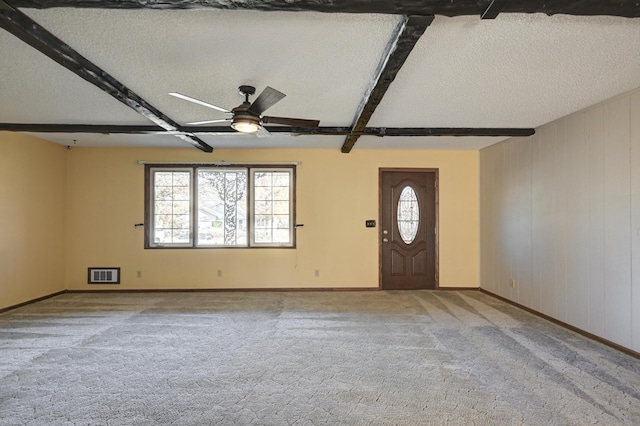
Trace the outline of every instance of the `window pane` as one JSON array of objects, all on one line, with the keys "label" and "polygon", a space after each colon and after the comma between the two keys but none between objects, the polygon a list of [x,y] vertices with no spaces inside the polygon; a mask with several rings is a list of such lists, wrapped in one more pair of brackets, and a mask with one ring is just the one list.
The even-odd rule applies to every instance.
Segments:
[{"label": "window pane", "polygon": [[174,201],[172,204],[172,213],[175,214],[181,214],[179,215],[188,214],[189,212],[190,202],[188,201]]},{"label": "window pane", "polygon": [[419,213],[419,206],[415,191],[410,186],[406,186],[402,191],[398,202],[397,211],[397,224],[402,240],[407,244],[413,243],[418,231],[420,218]]},{"label": "window pane", "polygon": [[273,178],[273,186],[278,186],[289,187],[290,185],[290,173],[288,172],[275,172],[272,174]]},{"label": "window pane", "polygon": [[173,190],[173,200],[179,201],[180,200],[190,201],[190,188],[188,187],[174,187]]},{"label": "window pane", "polygon": [[172,232],[172,241],[170,242],[177,243],[189,243],[189,231],[187,230],[182,230],[174,229]]},{"label": "window pane", "polygon": [[287,215],[274,215],[273,218],[274,223],[273,227],[275,228],[282,229],[288,229],[289,227],[289,216]]},{"label": "window pane", "polygon": [[172,216],[170,215],[155,215],[155,218],[154,225],[156,229],[166,228],[170,228],[171,226],[172,220]]},{"label": "window pane", "polygon": [[247,173],[246,169],[236,170],[224,170],[200,168],[198,172],[198,236],[197,241],[198,245],[247,246]]},{"label": "window pane", "polygon": [[190,217],[187,213],[187,215],[174,215],[173,217],[172,228],[175,229],[185,230],[188,232],[190,228]]},{"label": "window pane", "polygon": [[157,186],[156,187],[156,200],[172,201],[173,197],[173,192],[171,187]]},{"label": "window pane", "polygon": [[278,229],[277,229],[273,231],[273,242],[276,243],[289,243],[290,241],[290,234],[288,230]]},{"label": "window pane", "polygon": [[269,172],[257,171],[254,174],[254,186],[257,187],[263,186],[270,187],[272,186],[272,178],[273,172]]},{"label": "window pane", "polygon": [[255,201],[254,205],[255,207],[255,214],[258,215],[271,214],[272,212],[273,203],[270,201]]},{"label": "window pane", "polygon": [[159,244],[163,244],[172,242],[171,233],[171,229],[155,229],[153,242]]},{"label": "window pane", "polygon": [[255,232],[255,241],[258,243],[269,243],[273,242],[272,237],[272,233],[271,229],[256,229]]},{"label": "window pane", "polygon": [[258,228],[271,228],[272,224],[272,217],[269,215],[256,215],[255,218],[255,227]]},{"label": "window pane", "polygon": [[171,184],[175,187],[178,186],[189,187],[190,185],[190,172],[173,172],[172,174],[173,178],[173,183]]},{"label": "window pane", "polygon": [[155,214],[171,215],[173,211],[173,203],[170,201],[159,201],[155,202]]},{"label": "window pane", "polygon": [[156,187],[165,186],[171,187],[172,186],[173,178],[173,173],[175,172],[155,172],[155,183]]},{"label": "window pane", "polygon": [[288,214],[289,212],[289,203],[286,201],[274,201],[273,204],[273,213],[276,214]]},{"label": "window pane", "polygon": [[254,199],[257,200],[269,200],[273,199],[272,194],[272,188],[270,187],[255,187],[254,194]]},{"label": "window pane", "polygon": [[289,187],[274,187],[273,190],[273,199],[276,200],[289,200],[289,194],[290,192]]}]

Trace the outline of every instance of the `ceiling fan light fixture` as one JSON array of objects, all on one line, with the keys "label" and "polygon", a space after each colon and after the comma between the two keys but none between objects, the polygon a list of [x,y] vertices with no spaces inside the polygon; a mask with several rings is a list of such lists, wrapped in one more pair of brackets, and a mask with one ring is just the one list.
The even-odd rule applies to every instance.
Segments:
[{"label": "ceiling fan light fixture", "polygon": [[260,129],[261,127],[260,119],[249,115],[236,115],[232,121],[231,126],[236,131],[243,133],[254,133]]},{"label": "ceiling fan light fixture", "polygon": [[230,122],[232,129],[241,133],[252,134],[258,132],[262,129],[262,134],[268,134],[267,128],[263,128],[263,123],[269,123],[282,125],[286,125],[294,127],[315,128],[319,126],[319,120],[313,120],[284,117],[263,116],[264,111],[271,107],[285,97],[285,94],[267,86],[253,102],[249,102],[249,97],[255,93],[255,87],[244,85],[239,87],[239,92],[245,99],[243,103],[230,111],[225,109],[176,92],[170,92],[169,95],[197,104],[226,113],[231,114],[231,118],[219,120],[209,120],[186,123],[189,125],[198,125],[215,123],[220,122]]}]

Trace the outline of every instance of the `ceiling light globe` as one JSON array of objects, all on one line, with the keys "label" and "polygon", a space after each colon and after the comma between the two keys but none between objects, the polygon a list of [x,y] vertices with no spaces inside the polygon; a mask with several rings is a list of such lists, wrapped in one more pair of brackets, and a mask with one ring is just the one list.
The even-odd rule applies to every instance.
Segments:
[{"label": "ceiling light globe", "polygon": [[235,130],[242,133],[254,133],[260,129],[261,125],[260,117],[241,110],[234,109],[234,117],[230,126]]},{"label": "ceiling light globe", "polygon": [[240,121],[235,121],[231,124],[233,129],[239,132],[246,133],[252,133],[256,132],[259,128],[258,124],[254,122]]}]

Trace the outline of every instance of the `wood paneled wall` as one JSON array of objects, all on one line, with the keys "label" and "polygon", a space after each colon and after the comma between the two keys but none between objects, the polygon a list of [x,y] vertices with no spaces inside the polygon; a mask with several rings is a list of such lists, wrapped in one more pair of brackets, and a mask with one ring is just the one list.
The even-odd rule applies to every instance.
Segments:
[{"label": "wood paneled wall", "polygon": [[534,136],[526,138],[513,138],[482,150],[480,156],[481,287],[489,291],[591,333],[636,351],[640,351],[640,89],[631,92],[539,128]]}]

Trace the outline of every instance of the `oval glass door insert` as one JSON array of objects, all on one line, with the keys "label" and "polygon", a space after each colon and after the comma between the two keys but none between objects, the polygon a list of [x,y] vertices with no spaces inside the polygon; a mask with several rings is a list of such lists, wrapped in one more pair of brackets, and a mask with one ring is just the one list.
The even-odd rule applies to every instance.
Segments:
[{"label": "oval glass door insert", "polygon": [[397,208],[397,223],[401,238],[407,244],[413,243],[418,231],[420,218],[418,201],[415,191],[409,186],[405,186],[401,193]]}]

